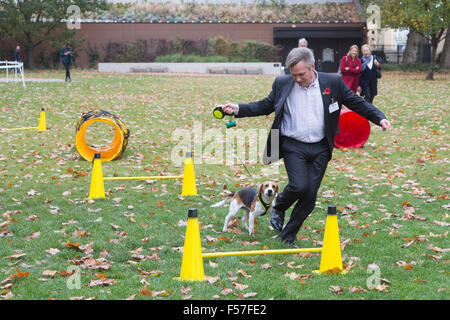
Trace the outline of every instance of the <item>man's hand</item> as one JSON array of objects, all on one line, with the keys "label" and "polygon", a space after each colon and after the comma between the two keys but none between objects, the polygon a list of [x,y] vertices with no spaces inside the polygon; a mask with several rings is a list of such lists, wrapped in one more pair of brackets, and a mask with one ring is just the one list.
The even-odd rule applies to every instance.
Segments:
[{"label": "man's hand", "polygon": [[222,109],[225,114],[232,115],[236,115],[239,109],[237,105],[236,104],[228,103],[222,107]]},{"label": "man's hand", "polygon": [[357,93],[361,95],[362,91],[362,89],[359,85],[357,88]]},{"label": "man's hand", "polygon": [[380,121],[380,125],[381,125],[383,131],[385,131],[389,130],[391,126],[390,122],[386,119],[384,119]]}]

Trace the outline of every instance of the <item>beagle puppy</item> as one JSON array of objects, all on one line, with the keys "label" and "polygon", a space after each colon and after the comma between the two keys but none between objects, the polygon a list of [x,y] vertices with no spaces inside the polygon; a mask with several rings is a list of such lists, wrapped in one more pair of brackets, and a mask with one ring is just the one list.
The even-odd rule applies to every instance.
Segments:
[{"label": "beagle puppy", "polygon": [[257,189],[252,187],[244,188],[236,192],[232,192],[227,199],[210,206],[213,207],[218,207],[230,201],[229,211],[225,219],[223,228],[223,232],[227,232],[229,223],[232,218],[237,215],[238,211],[242,208],[245,213],[241,220],[244,226],[249,232],[250,236],[253,234],[255,218],[259,216],[263,216],[267,213],[271,213],[273,205],[275,204],[275,199],[279,192],[279,186],[275,182],[268,181],[261,184]]}]

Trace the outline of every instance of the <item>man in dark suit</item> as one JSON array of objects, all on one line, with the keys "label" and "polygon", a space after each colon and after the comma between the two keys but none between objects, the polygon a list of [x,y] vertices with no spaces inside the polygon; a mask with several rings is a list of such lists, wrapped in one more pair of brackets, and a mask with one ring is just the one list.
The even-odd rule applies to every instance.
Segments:
[{"label": "man in dark suit", "polygon": [[[21,56],[20,47],[21,46],[17,45],[13,52],[13,60],[16,62],[22,62]],[[21,73],[21,68],[16,68],[16,72],[19,73]]]},{"label": "man in dark suit", "polygon": [[[390,123],[382,112],[374,106],[355,94],[346,86],[341,77],[336,75],[316,72],[314,56],[311,50],[307,48],[295,48],[289,54],[286,60],[286,66],[291,70],[291,75],[278,77],[274,82],[270,94],[262,100],[250,103],[238,104],[229,103],[223,106],[224,113],[233,114],[238,118],[265,115],[275,112],[275,118],[267,142],[263,160],[265,165],[283,158],[289,181],[287,185],[277,198],[271,219],[272,227],[280,232],[280,239],[292,247],[297,247],[294,241],[303,222],[314,209],[318,190],[328,164],[331,159],[334,146],[334,138],[338,130],[338,124],[342,104],[379,126],[385,131],[390,128]],[[289,220],[283,229],[285,211],[296,202]]]}]

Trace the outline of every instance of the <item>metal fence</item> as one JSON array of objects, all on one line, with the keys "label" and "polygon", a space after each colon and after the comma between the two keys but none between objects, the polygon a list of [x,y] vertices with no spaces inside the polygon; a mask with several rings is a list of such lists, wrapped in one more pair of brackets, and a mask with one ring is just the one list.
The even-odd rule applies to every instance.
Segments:
[{"label": "metal fence", "polygon": [[[380,59],[382,63],[401,64],[403,55],[406,45],[376,45],[371,47],[372,49],[372,53],[376,55]],[[431,46],[428,44],[424,44],[419,47],[417,51],[418,61],[425,63],[429,63],[431,60]]]}]

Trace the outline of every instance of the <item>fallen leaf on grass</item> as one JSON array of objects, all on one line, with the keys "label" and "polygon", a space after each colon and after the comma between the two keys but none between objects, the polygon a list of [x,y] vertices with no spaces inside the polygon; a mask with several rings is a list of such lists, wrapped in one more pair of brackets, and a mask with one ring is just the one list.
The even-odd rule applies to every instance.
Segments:
[{"label": "fallen leaf on grass", "polygon": [[205,274],[205,279],[211,284],[215,283],[216,282],[220,279],[218,275],[217,277],[207,276]]},{"label": "fallen leaf on grass", "polygon": [[140,294],[145,296],[160,297],[164,297],[169,295],[169,292],[166,290],[159,291],[153,290],[151,290],[147,289],[147,284],[140,290]]},{"label": "fallen leaf on grass", "polygon": [[39,231],[34,233],[33,233],[30,235],[26,235],[26,241],[28,241],[36,239],[40,237],[40,233]]},{"label": "fallen leaf on grass", "polygon": [[245,277],[246,278],[251,278],[252,276],[246,273],[244,270],[240,269],[236,272],[238,273]]},{"label": "fallen leaf on grass", "polygon": [[223,290],[221,292],[222,295],[227,295],[233,292],[233,290],[228,288],[223,288]]},{"label": "fallen leaf on grass", "polygon": [[106,285],[105,286],[114,284],[117,281],[114,279],[100,279],[96,280],[91,280],[91,282],[86,286],[91,287],[102,285]]},{"label": "fallen leaf on grass", "polygon": [[438,221],[436,220],[434,220],[433,223],[437,225],[444,226],[450,226],[450,223]]},{"label": "fallen leaf on grass", "polygon": [[56,277],[58,273],[58,271],[52,270],[44,270],[43,272],[43,276],[54,277]]},{"label": "fallen leaf on grass", "polygon": [[444,253],[450,250],[450,249],[446,248],[448,249],[442,249],[431,244],[427,246],[427,248],[433,251],[441,253]]},{"label": "fallen leaf on grass", "polygon": [[54,255],[60,252],[60,250],[56,248],[51,248],[47,250],[44,251],[51,255]]},{"label": "fallen leaf on grass", "polygon": [[17,269],[15,269],[16,271],[17,272],[13,274],[10,276],[14,278],[16,277],[23,278],[27,278],[29,276],[30,272],[22,272]]},{"label": "fallen leaf on grass", "polygon": [[397,265],[402,267],[408,270],[412,270],[413,268],[414,267],[410,264],[408,264],[404,261],[400,260],[396,262]]},{"label": "fallen leaf on grass", "polygon": [[425,254],[427,253],[423,254],[425,256],[431,258],[436,262],[437,262],[443,257],[441,256],[435,255]]},{"label": "fallen leaf on grass", "polygon": [[71,248],[77,248],[78,250],[79,244],[80,243],[72,243],[68,240],[67,239],[66,247]]},{"label": "fallen leaf on grass", "polygon": [[387,292],[387,285],[383,284],[381,284],[374,287],[368,289],[374,289],[380,292]]},{"label": "fallen leaf on grass", "polygon": [[258,294],[255,292],[248,292],[250,293],[246,293],[241,296],[244,298],[254,297]]},{"label": "fallen leaf on grass", "polygon": [[243,284],[238,282],[232,282],[232,286],[238,289],[238,290],[242,291],[248,288],[248,285]]},{"label": "fallen leaf on grass", "polygon": [[13,260],[14,259],[19,259],[19,258],[24,256],[27,254],[23,253],[18,253],[14,254],[10,256],[9,255],[9,259]]},{"label": "fallen leaf on grass", "polygon": [[350,292],[354,293],[357,292],[355,293],[363,292],[367,292],[367,290],[357,287],[350,286],[349,289]]},{"label": "fallen leaf on grass", "polygon": [[335,268],[328,270],[324,271],[325,274],[338,274],[342,272],[342,271],[339,267],[335,267]]},{"label": "fallen leaf on grass", "polygon": [[340,295],[343,293],[343,288],[339,286],[331,285],[333,286],[330,286],[329,290],[330,290],[334,293]]}]

